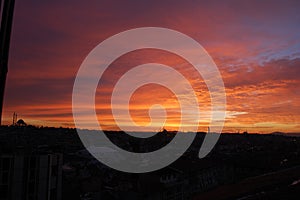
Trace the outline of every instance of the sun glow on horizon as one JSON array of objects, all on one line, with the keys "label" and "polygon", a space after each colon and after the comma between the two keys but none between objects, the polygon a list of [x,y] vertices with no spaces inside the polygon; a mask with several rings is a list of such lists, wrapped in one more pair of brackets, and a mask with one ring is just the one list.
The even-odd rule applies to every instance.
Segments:
[{"label": "sun glow on horizon", "polygon": [[[72,111],[72,91],[76,73],[87,54],[98,44],[110,36],[133,27],[151,26],[166,27],[182,32],[193,38],[201,44],[211,56],[219,69],[225,85],[227,105],[226,117],[223,132],[241,132],[246,131],[255,133],[286,132],[300,132],[300,46],[299,13],[297,7],[283,3],[255,2],[248,3],[238,2],[227,4],[221,2],[217,4],[188,2],[182,3],[152,2],[151,9],[132,3],[119,2],[117,7],[112,1],[83,4],[76,1],[69,7],[53,0],[47,3],[20,2],[16,6],[13,31],[11,42],[9,69],[6,85],[3,115],[4,124],[11,125],[12,115],[15,111],[26,123],[39,126],[74,127]],[[209,124],[211,104],[210,95],[203,80],[184,59],[169,52],[146,49],[128,53],[113,62],[102,78],[102,84],[98,86],[95,99],[97,116],[103,130],[119,130],[112,116],[111,105],[111,93],[114,85],[120,76],[131,68],[146,63],[159,63],[172,67],[187,77],[195,92],[198,100],[201,119],[198,123],[200,131],[206,131]],[[150,122],[149,113],[151,106],[158,104],[165,108],[166,120],[164,126],[168,130],[177,130],[180,119],[180,107],[176,98],[172,92],[164,87],[152,84],[140,87],[130,99],[130,113],[135,123],[144,126]],[[153,114],[159,121],[163,119],[163,111],[158,107],[152,107]],[[189,120],[182,123],[186,131],[190,131],[193,117]],[[161,123],[155,122],[152,127],[145,130],[156,131],[161,129]],[[178,80],[170,80],[170,84],[176,84]],[[56,17],[52,18],[53,10],[56,10]],[[85,116],[88,125],[90,116]],[[89,127],[94,130],[99,127]]]}]

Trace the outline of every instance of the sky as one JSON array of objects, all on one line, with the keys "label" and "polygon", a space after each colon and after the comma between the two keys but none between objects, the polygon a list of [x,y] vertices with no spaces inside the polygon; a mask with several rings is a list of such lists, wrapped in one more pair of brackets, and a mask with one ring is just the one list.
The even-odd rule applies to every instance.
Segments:
[{"label": "sky", "polygon": [[[9,61],[9,69],[6,86],[3,115],[5,124],[11,124],[13,112],[17,112],[19,117],[29,124],[41,126],[74,127],[72,111],[72,92],[76,74],[89,52],[101,42],[113,35],[130,29],[142,27],[164,27],[184,33],[201,44],[212,58],[220,71],[224,82],[227,102],[224,132],[237,132],[268,133],[276,131],[287,132],[300,132],[300,29],[300,1],[180,1],[176,0],[156,1],[142,1],[138,0],[124,1],[109,1],[53,0],[46,1],[25,0],[16,1]],[[110,104],[110,98],[113,86],[125,71],[143,63],[156,62],[173,67],[187,77],[197,96],[200,109],[205,117],[211,102],[208,90],[201,77],[193,75],[192,67],[181,58],[171,53],[150,49],[146,49],[128,53],[120,57],[112,63],[101,79],[103,83],[98,86],[96,96],[97,116],[102,129],[118,130],[112,116]],[[166,109],[166,129],[176,130],[180,122],[179,105],[175,95],[167,88],[157,85],[145,85],[136,90],[130,100],[130,111],[133,121],[140,125],[147,125],[150,121],[148,109],[153,105],[160,104]],[[207,118],[199,122],[199,130],[206,130],[208,125]],[[187,132],[192,125],[188,122],[183,122]],[[149,130],[155,131],[161,129],[160,125]],[[171,78],[170,82],[177,82]]]}]

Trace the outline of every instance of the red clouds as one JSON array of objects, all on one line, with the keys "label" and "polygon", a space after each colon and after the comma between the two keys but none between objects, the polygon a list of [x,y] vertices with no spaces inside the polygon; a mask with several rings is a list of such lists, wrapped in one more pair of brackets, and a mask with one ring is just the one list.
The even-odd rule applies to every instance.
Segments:
[{"label": "red clouds", "polygon": [[[299,104],[300,40],[298,1],[279,2],[275,1],[254,1],[248,2],[233,1],[225,2],[173,1],[93,1],[87,3],[85,1],[18,1],[16,5],[9,65],[9,71],[5,96],[4,119],[9,125],[12,113],[16,111],[28,124],[61,126],[72,126],[73,122],[71,108],[71,94],[75,75],[81,63],[85,57],[97,44],[113,34],[132,28],[144,26],[159,26],[178,30],[192,37],[203,45],[213,58],[220,69],[226,87],[228,108],[228,116],[224,129],[226,131],[246,130],[253,132],[270,132],[274,131],[299,132]],[[118,67],[109,73],[103,95],[97,99],[105,98],[108,103],[107,95],[113,81],[117,78],[116,74],[125,70],[129,66],[154,59],[174,67],[191,76],[189,81],[202,83],[195,86],[199,101],[204,110],[209,108],[209,95],[206,88],[201,79],[193,77],[182,60],[162,54],[145,55],[147,56],[128,55],[127,59],[120,60]],[[144,100],[147,105],[151,104],[147,100],[147,93],[140,91],[132,101],[133,114],[138,116],[141,120],[146,119],[148,114],[138,108],[145,109],[139,100]],[[166,105],[176,107],[173,97],[162,96]],[[169,118],[174,121],[179,115],[175,112],[169,112]],[[110,112],[100,109],[106,102],[99,102],[99,115],[103,112]],[[107,114],[104,118],[108,124],[112,124],[111,118]]]}]

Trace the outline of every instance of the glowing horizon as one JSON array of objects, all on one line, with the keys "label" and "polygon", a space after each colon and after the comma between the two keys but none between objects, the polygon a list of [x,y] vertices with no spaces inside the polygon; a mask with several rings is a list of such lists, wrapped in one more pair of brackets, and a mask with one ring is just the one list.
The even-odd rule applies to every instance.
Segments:
[{"label": "glowing horizon", "polygon": [[[145,3],[137,1],[131,3],[109,2],[83,4],[79,1],[72,2],[72,6],[68,4],[63,5],[58,2],[42,2],[30,1],[16,3],[7,85],[5,95],[3,119],[5,124],[11,124],[12,115],[15,111],[27,124],[49,126],[74,127],[72,112],[72,89],[76,73],[86,55],[100,42],[112,35],[130,28],[145,26],[167,27],[187,34],[202,44],[216,63],[223,77],[227,96],[227,116],[223,130],[229,132],[245,131],[258,133],[283,132],[300,132],[300,30],[298,23],[300,15],[297,9],[299,2],[295,2],[288,5],[274,1],[245,3],[239,2],[200,5],[191,1],[180,4],[161,2]],[[199,131],[206,131],[208,126],[206,113],[210,108],[209,94],[203,80],[190,71],[187,63],[179,57],[167,52],[150,50],[149,49],[132,52],[121,57],[113,63],[103,78],[105,85],[97,91],[96,101],[98,117],[104,129],[118,130],[111,115],[109,95],[112,89],[112,85],[128,68],[152,61],[174,67],[188,78],[195,88],[201,111],[204,117],[200,124]],[[173,94],[165,88],[155,85],[148,85],[137,90],[131,100],[131,114],[137,124],[144,125],[149,122],[148,109],[152,104],[163,104],[167,111],[166,130],[176,130],[179,117],[178,112],[179,106]],[[183,124],[189,131],[189,122]],[[57,17],[52,17],[54,9]]]}]

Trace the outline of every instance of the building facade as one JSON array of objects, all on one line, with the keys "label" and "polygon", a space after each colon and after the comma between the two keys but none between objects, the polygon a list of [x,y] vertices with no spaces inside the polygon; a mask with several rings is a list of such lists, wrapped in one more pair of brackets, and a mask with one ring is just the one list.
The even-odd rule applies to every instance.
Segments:
[{"label": "building facade", "polygon": [[21,155],[0,155],[0,200],[22,200],[26,199],[31,200],[61,200],[62,176],[62,163],[63,159],[62,154],[47,154],[43,155],[31,155],[27,156]]}]

